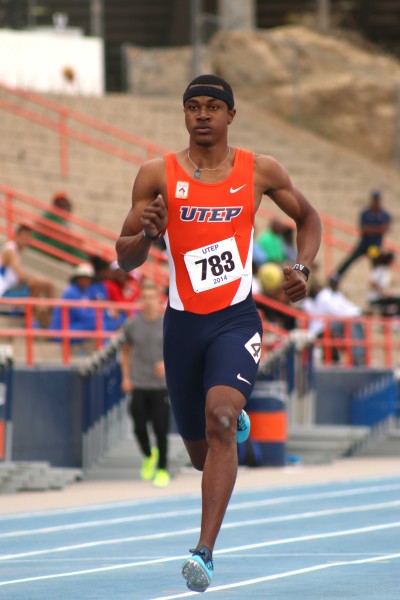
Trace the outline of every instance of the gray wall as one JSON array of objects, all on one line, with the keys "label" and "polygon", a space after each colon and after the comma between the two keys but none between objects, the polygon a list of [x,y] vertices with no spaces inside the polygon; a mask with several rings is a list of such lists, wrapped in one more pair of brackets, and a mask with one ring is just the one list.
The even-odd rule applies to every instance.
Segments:
[{"label": "gray wall", "polygon": [[384,375],[393,372],[387,369],[382,369],[360,368],[355,369],[327,368],[315,371],[316,395],[316,424],[326,424],[347,425],[351,425],[351,413],[352,395],[362,387],[367,384]]},{"label": "gray wall", "polygon": [[15,368],[14,373],[12,412],[13,431],[12,436],[12,461],[47,461],[53,466],[81,467],[82,455],[82,393],[81,376],[78,371],[66,368]]}]

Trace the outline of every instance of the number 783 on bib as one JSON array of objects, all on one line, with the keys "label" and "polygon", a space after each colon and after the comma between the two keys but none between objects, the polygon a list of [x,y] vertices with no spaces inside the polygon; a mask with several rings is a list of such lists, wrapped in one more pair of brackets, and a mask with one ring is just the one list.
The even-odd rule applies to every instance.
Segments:
[{"label": "number 783 on bib", "polygon": [[193,288],[196,293],[224,285],[239,278],[243,275],[243,267],[236,242],[235,238],[229,238],[219,242],[187,252],[184,256],[185,263]]}]

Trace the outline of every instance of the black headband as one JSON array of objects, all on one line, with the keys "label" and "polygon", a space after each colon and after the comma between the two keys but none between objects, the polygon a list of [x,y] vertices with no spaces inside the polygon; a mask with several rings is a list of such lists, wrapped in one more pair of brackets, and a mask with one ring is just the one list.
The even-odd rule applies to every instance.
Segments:
[{"label": "black headband", "polygon": [[185,90],[183,97],[183,105],[188,100],[193,97],[202,96],[208,96],[219,99],[225,102],[231,111],[234,107],[234,100],[232,92],[224,89],[221,89],[213,85],[201,84],[195,84]]}]

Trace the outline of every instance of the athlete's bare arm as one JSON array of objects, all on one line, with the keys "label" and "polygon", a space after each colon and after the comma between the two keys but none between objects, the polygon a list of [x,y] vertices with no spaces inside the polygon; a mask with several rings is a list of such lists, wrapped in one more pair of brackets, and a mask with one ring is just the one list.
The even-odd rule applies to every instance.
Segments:
[{"label": "athlete's bare arm", "polygon": [[[287,172],[275,159],[265,156],[255,155],[255,187],[256,211],[260,205],[263,194],[267,194],[283,212],[293,219],[296,225],[297,234],[296,238],[297,252],[297,261],[310,269],[320,247],[321,237],[321,222],[318,214],[302,193],[294,187]],[[307,290],[304,274],[288,266],[284,268],[285,282],[282,287],[291,301],[295,302],[305,297]]]},{"label": "athlete's bare arm", "polygon": [[144,237],[143,232],[152,237],[156,236],[165,228],[168,219],[167,212],[165,162],[162,158],[149,161],[142,165],[134,182],[132,192],[132,204],[129,212],[123,224],[120,235],[116,243],[117,256],[120,267],[126,271],[130,271],[144,263],[150,250],[151,241]]}]

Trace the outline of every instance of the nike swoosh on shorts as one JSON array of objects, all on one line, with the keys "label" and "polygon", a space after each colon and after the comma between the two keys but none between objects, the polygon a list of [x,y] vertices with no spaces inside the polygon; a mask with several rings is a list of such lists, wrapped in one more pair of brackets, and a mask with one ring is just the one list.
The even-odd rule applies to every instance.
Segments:
[{"label": "nike swoosh on shorts", "polygon": [[245,382],[250,385],[252,384],[246,379],[241,376],[240,374],[241,373],[237,374],[237,379]]}]

